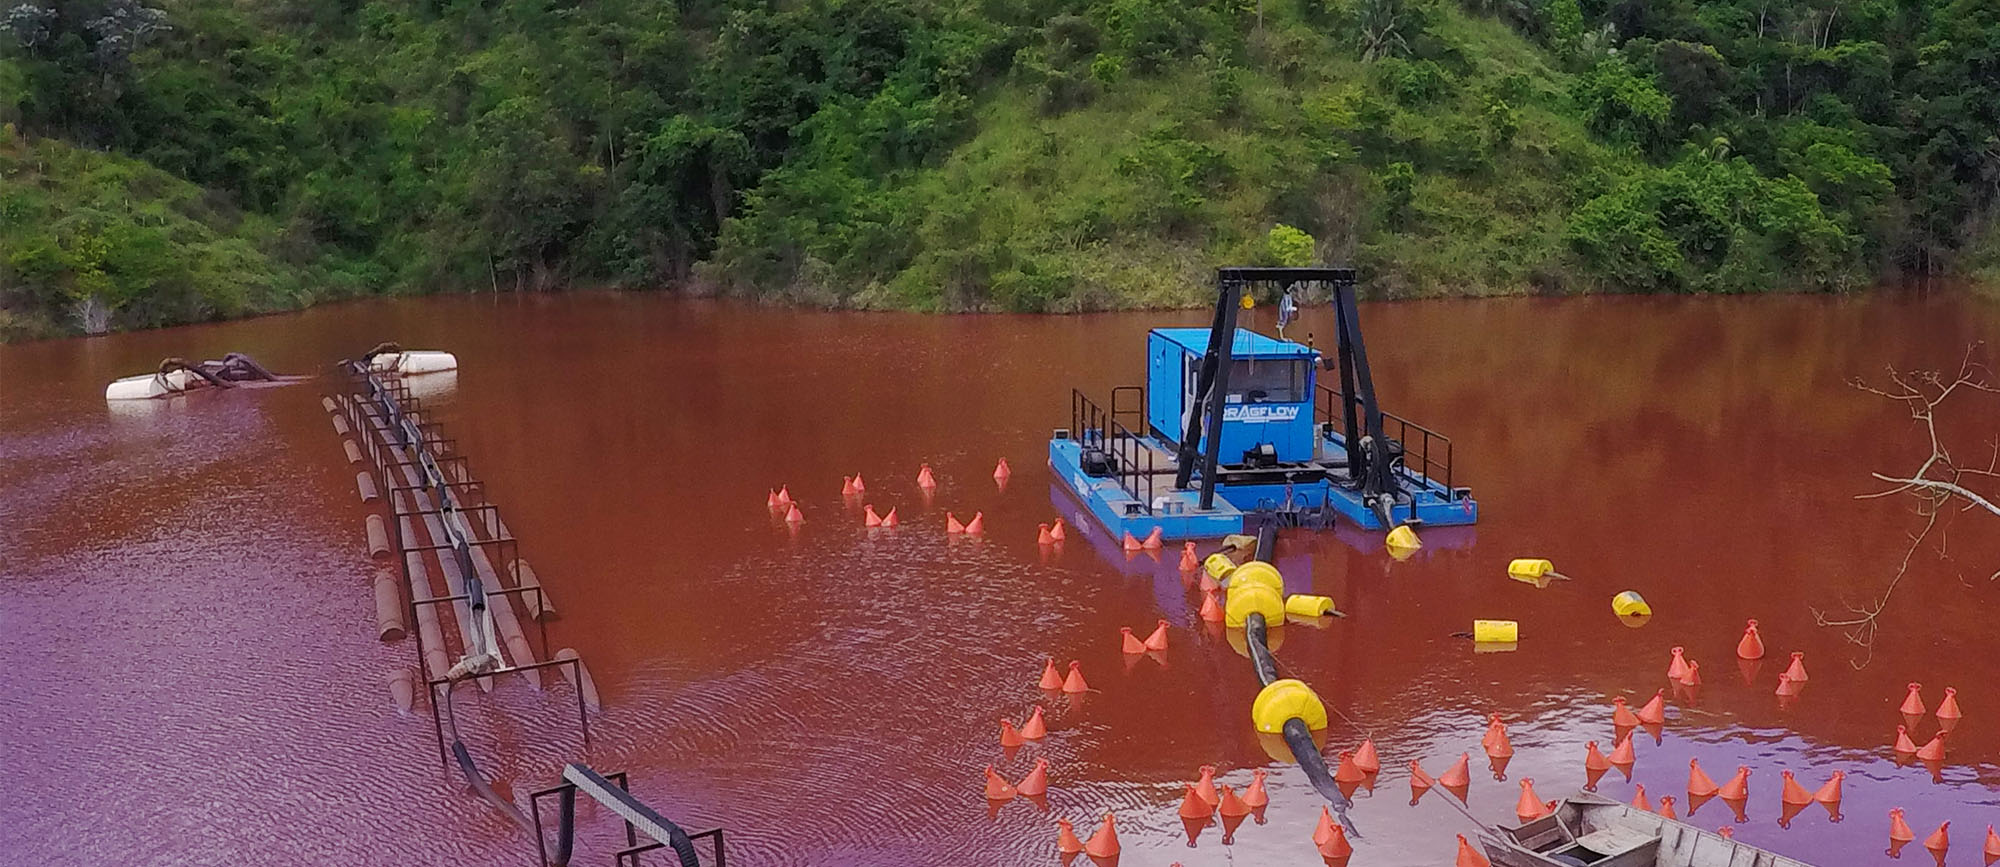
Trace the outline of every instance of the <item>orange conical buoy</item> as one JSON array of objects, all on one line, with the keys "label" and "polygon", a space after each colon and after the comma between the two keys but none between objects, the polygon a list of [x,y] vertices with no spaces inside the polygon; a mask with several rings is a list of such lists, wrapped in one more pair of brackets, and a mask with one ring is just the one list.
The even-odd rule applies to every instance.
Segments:
[{"label": "orange conical buoy", "polygon": [[1634,808],[1648,812],[1654,812],[1653,804],[1647,796],[1643,784],[1637,784],[1635,787],[1635,794],[1631,804]]},{"label": "orange conical buoy", "polygon": [[1681,685],[1687,687],[1695,687],[1701,684],[1698,661],[1689,661],[1683,677],[1680,681]]},{"label": "orange conical buoy", "polygon": [[779,493],[776,489],[771,489],[767,497],[767,507],[774,510],[786,504],[785,501],[780,498]]},{"label": "orange conical buoy", "polygon": [[1801,684],[1809,680],[1806,670],[1803,664],[1803,652],[1793,651],[1791,655],[1791,663],[1784,675],[1792,681]]},{"label": "orange conical buoy", "polygon": [[1365,774],[1379,773],[1381,766],[1377,749],[1373,743],[1372,738],[1366,738],[1356,749],[1354,755],[1354,765]]},{"label": "orange conical buoy", "polygon": [[1634,764],[1636,758],[1633,745],[1633,739],[1628,735],[1617,743],[1609,757],[1610,762],[1615,766],[1623,766],[1628,767]]},{"label": "orange conical buoy", "polygon": [[974,518],[965,525],[964,530],[967,534],[978,535],[984,532],[983,512],[976,512]]},{"label": "orange conical buoy", "polygon": [[1490,758],[1500,759],[1513,757],[1514,751],[1504,727],[1495,732],[1495,738],[1486,746],[1486,751]]},{"label": "orange conical buoy", "polygon": [[1719,788],[1718,796],[1725,801],[1739,801],[1746,800],[1748,796],[1747,784],[1751,771],[1747,766],[1739,766],[1735,775]]},{"label": "orange conical buoy", "polygon": [[1328,840],[1317,845],[1317,850],[1324,860],[1332,864],[1344,864],[1352,855],[1354,850],[1347,840],[1343,827],[1337,824],[1332,826]]},{"label": "orange conical buoy", "polygon": [[1724,839],[1733,839],[1733,826],[1724,826],[1718,829],[1717,834]]},{"label": "orange conical buoy", "polygon": [[1779,675],[1779,682],[1774,694],[1783,697],[1791,697],[1799,695],[1802,691],[1802,684],[1793,679],[1787,671]]},{"label": "orange conical buoy", "polygon": [[1327,807],[1322,806],[1322,813],[1317,822],[1312,837],[1315,846],[1323,845],[1334,836],[1337,825],[1333,820]]},{"label": "orange conical buoy", "polygon": [[1889,837],[1892,842],[1906,843],[1914,840],[1914,834],[1904,819],[1904,810],[1898,807],[1890,809],[1890,828]]},{"label": "orange conical buoy", "polygon": [[786,523],[793,525],[803,524],[804,520],[802,513],[796,504],[792,504],[786,516]]},{"label": "orange conical buoy", "polygon": [[857,493],[862,493],[866,491],[866,487],[861,475],[857,471],[852,480],[853,489]]},{"label": "orange conical buoy", "polygon": [[1119,854],[1120,847],[1112,814],[1107,812],[1100,827],[1085,844],[1084,853],[1095,858],[1110,858]]},{"label": "orange conical buoy", "polygon": [[1261,768],[1253,770],[1253,779],[1250,785],[1246,787],[1243,796],[1243,802],[1253,810],[1261,809],[1267,806],[1270,802],[1266,784],[1267,772]]},{"label": "orange conical buoy", "polygon": [[1532,778],[1522,778],[1519,783],[1521,791],[1517,804],[1517,816],[1523,824],[1540,818],[1550,812],[1533,788]]},{"label": "orange conical buoy", "polygon": [[1000,744],[1006,748],[1021,747],[1024,743],[1024,739],[1016,728],[1012,725],[1010,721],[1003,718],[1000,722]]},{"label": "orange conical buoy", "polygon": [[1656,691],[1655,696],[1644,705],[1635,715],[1642,724],[1659,725],[1665,723],[1664,710],[1664,689]]},{"label": "orange conical buoy", "polygon": [[1897,732],[1893,748],[1896,753],[1903,754],[1914,754],[1919,750],[1908,735],[1907,727],[1899,724],[1896,728]]},{"label": "orange conical buoy", "polygon": [[1061,689],[1064,693],[1074,694],[1087,692],[1089,688],[1080,671],[1080,661],[1073,661],[1069,663],[1068,673],[1063,682]]},{"label": "orange conical buoy", "polygon": [[1059,542],[1065,541],[1066,537],[1065,525],[1063,519],[1058,518],[1051,527],[1051,537],[1054,541]]},{"label": "orange conical buoy", "polygon": [[1042,523],[1038,525],[1038,537],[1037,541],[1038,545],[1051,545],[1055,541],[1050,531],[1050,525],[1046,523]]},{"label": "orange conical buoy", "polygon": [[1046,759],[1038,758],[1031,770],[1015,788],[1019,795],[1032,797],[1046,794],[1048,783],[1048,770],[1049,764]]},{"label": "orange conical buoy", "polygon": [[1671,796],[1662,796],[1659,800],[1659,805],[1658,814],[1668,819],[1677,819],[1678,817],[1674,809],[1675,799]]},{"label": "orange conical buoy", "polygon": [[1613,698],[1613,720],[1615,728],[1633,728],[1639,726],[1639,719],[1628,709],[1626,699],[1622,696]]},{"label": "orange conical buoy", "polygon": [[1457,835],[1458,849],[1453,867],[1492,867],[1491,862],[1482,854],[1472,847],[1463,834]]},{"label": "orange conical buoy", "polygon": [[1056,666],[1055,661],[1051,658],[1046,661],[1044,670],[1038,684],[1039,688],[1052,691],[1061,690],[1063,685],[1063,678]]},{"label": "orange conical buoy", "polygon": [[1184,545],[1178,567],[1181,572],[1190,573],[1200,571],[1200,564],[1196,554],[1195,542],[1187,541]]},{"label": "orange conical buoy", "polygon": [[1448,787],[1464,787],[1469,785],[1469,753],[1462,753],[1458,760],[1445,772],[1437,778],[1437,784]]},{"label": "orange conical buoy", "polygon": [[1946,821],[1940,825],[1938,829],[1926,838],[1923,844],[1925,849],[1941,854],[1947,851],[1949,847],[1948,827],[1950,823]]},{"label": "orange conical buoy", "polygon": [[1737,650],[1738,657],[1742,659],[1761,659],[1765,654],[1765,649],[1758,631],[1758,621],[1754,619],[1749,619],[1743,636],[1740,640]]},{"label": "orange conical buoy", "polygon": [[990,801],[1005,801],[1013,799],[1017,794],[1016,789],[996,772],[994,766],[988,765],[986,769],[985,798]]},{"label": "orange conical buoy", "polygon": [[1134,634],[1130,627],[1120,627],[1121,637],[1121,653],[1137,655],[1145,653],[1146,649],[1143,643]]},{"label": "orange conical buoy", "polygon": [[1670,681],[1678,682],[1685,675],[1686,663],[1684,657],[1684,646],[1675,646],[1670,649],[1671,658],[1667,676]]},{"label": "orange conical buoy", "polygon": [[1216,808],[1197,794],[1194,784],[1185,784],[1185,793],[1178,810],[1179,817],[1186,819],[1205,819],[1213,813]]},{"label": "orange conical buoy", "polygon": [[962,534],[966,532],[966,526],[956,519],[955,516],[948,512],[946,530],[948,534]]},{"label": "orange conical buoy", "polygon": [[1072,824],[1066,819],[1057,819],[1058,835],[1057,848],[1059,854],[1068,857],[1072,857],[1083,852],[1084,844],[1076,835]]},{"label": "orange conical buoy", "polygon": [[1946,736],[1945,732],[1940,731],[1928,742],[1916,751],[1916,758],[1925,761],[1942,761],[1944,757],[1944,743]]},{"label": "orange conical buoy", "polygon": [[916,481],[920,488],[936,488],[936,483],[930,466],[926,463],[921,465]]},{"label": "orange conical buoy", "polygon": [[1811,802],[1812,798],[1797,782],[1792,772],[1784,769],[1781,773],[1782,780],[1781,789],[1781,803],[1787,805],[1803,805]]},{"label": "orange conical buoy", "polygon": [[1046,737],[1047,732],[1043,709],[1039,706],[1035,706],[1029,718],[1019,727],[1019,734],[1025,740],[1039,740]]},{"label": "orange conical buoy", "polygon": [[1125,532],[1122,545],[1124,551],[1131,552],[1141,551],[1143,547],[1142,543],[1128,532]]},{"label": "orange conical buoy", "polygon": [[781,486],[776,495],[776,504],[782,506],[789,506],[795,502],[789,493],[788,486]]},{"label": "orange conical buoy", "polygon": [[1585,764],[1587,771],[1599,771],[1608,770],[1611,766],[1611,762],[1600,752],[1597,742],[1593,740],[1587,742],[1587,749]]},{"label": "orange conical buoy", "polygon": [[1208,573],[1204,571],[1199,574],[1198,581],[1198,587],[1203,593],[1219,592],[1221,587]]},{"label": "orange conical buoy", "polygon": [[842,496],[849,496],[855,495],[858,491],[854,477],[843,476]]},{"label": "orange conical buoy", "polygon": [[1701,768],[1697,759],[1691,758],[1689,762],[1690,769],[1689,773],[1688,794],[1690,799],[1714,796],[1718,794],[1720,789],[1710,776]]},{"label": "orange conical buoy", "polygon": [[1211,808],[1217,807],[1220,799],[1214,780],[1214,776],[1216,769],[1213,765],[1202,765],[1199,769],[1200,776],[1194,787],[1195,793]]},{"label": "orange conical buoy", "polygon": [[881,517],[873,510],[872,505],[864,505],[864,526],[869,527],[879,527],[882,523]]},{"label": "orange conical buoy", "polygon": [[1988,866],[1996,860],[2000,860],[2000,833],[1996,833],[1993,826],[1989,825],[1987,829],[1983,850]]},{"label": "orange conical buoy", "polygon": [[885,528],[892,528],[898,525],[897,511],[893,506],[890,511],[883,517],[881,526]]},{"label": "orange conical buoy", "polygon": [[996,480],[1004,480],[1010,477],[1011,471],[1007,461],[1004,457],[999,458],[994,471],[993,476]]},{"label": "orange conical buoy", "polygon": [[1503,736],[1505,732],[1505,725],[1498,713],[1489,714],[1488,728],[1482,737],[1482,747],[1490,746],[1497,738]]},{"label": "orange conical buoy", "polygon": [[1913,716],[1921,716],[1927,711],[1920,695],[1921,683],[1911,682],[1908,686],[1908,693],[1900,708],[1901,713]]},{"label": "orange conical buoy", "polygon": [[1335,781],[1354,783],[1366,780],[1366,774],[1357,767],[1353,760],[1353,751],[1343,750],[1338,753],[1338,763],[1333,777]]},{"label": "orange conical buoy", "polygon": [[1156,525],[1145,539],[1141,542],[1141,546],[1145,549],[1152,550],[1159,550],[1163,548],[1164,541],[1163,528]]},{"label": "orange conical buoy", "polygon": [[1198,615],[1202,620],[1210,622],[1222,622],[1225,618],[1224,612],[1217,601],[1217,593],[1212,590],[1204,594],[1204,599]]},{"label": "orange conical buoy", "polygon": [[1145,650],[1152,651],[1164,651],[1168,649],[1168,622],[1163,619],[1157,621],[1155,629],[1142,643]]},{"label": "orange conical buoy", "polygon": [[1954,720],[1961,719],[1962,715],[1956,697],[1957,693],[1955,687],[1946,687],[1944,691],[1944,697],[1940,702],[1936,710],[1936,717],[1941,720]]},{"label": "orange conical buoy", "polygon": [[1252,809],[1228,786],[1219,786],[1220,796],[1218,807],[1218,813],[1222,816],[1228,818],[1239,818],[1249,815]]},{"label": "orange conical buoy", "polygon": [[1827,782],[1812,795],[1812,800],[1822,804],[1838,804],[1842,799],[1842,783],[1844,779],[1844,771],[1836,770]]},{"label": "orange conical buoy", "polygon": [[1411,804],[1415,805],[1427,791],[1433,787],[1437,781],[1424,772],[1419,763],[1413,760],[1409,762],[1411,795]]}]

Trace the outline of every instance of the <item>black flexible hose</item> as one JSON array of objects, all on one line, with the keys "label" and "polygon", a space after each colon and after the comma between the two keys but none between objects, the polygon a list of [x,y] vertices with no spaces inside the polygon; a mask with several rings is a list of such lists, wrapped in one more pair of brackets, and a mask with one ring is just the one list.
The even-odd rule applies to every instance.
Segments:
[{"label": "black flexible hose", "polygon": [[1249,655],[1261,685],[1266,686],[1279,679],[1275,660],[1268,648],[1267,626],[1262,613],[1251,613],[1246,620],[1245,631]]}]

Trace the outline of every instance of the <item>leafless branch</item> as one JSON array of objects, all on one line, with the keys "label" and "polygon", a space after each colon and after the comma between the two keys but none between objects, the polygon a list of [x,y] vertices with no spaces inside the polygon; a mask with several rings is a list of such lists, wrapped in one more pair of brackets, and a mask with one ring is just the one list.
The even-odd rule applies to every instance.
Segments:
[{"label": "leafless branch", "polygon": [[[1962,465],[1948,448],[1938,430],[1937,409],[1961,389],[2000,394],[2000,389],[1989,383],[1987,367],[1973,360],[1980,344],[1973,344],[1967,351],[1955,376],[1949,379],[1937,370],[1902,371],[1888,367],[1885,386],[1871,385],[1857,378],[1849,383],[1858,390],[1903,404],[1912,420],[1920,423],[1929,447],[1927,455],[1913,470],[1902,474],[1870,473],[1873,478],[1891,487],[1855,495],[1857,499],[1873,499],[1905,494],[1915,500],[1915,512],[1925,520],[1922,528],[1913,535],[1894,575],[1874,598],[1861,606],[1843,602],[1848,616],[1831,616],[1816,608],[1812,610],[1818,625],[1845,629],[1847,640],[1869,652],[1858,662],[1850,662],[1857,668],[1867,665],[1880,624],[1880,618],[1901,581],[1908,575],[1915,555],[1931,537],[1948,505],[1959,502],[1958,511],[1982,510],[2000,518],[1999,495],[1983,493],[1967,486],[1968,477],[2000,479],[2000,437],[1991,441],[1987,465]],[[1944,532],[1937,532],[1936,554],[1947,560]],[[1988,580],[2000,579],[1998,570]]]}]

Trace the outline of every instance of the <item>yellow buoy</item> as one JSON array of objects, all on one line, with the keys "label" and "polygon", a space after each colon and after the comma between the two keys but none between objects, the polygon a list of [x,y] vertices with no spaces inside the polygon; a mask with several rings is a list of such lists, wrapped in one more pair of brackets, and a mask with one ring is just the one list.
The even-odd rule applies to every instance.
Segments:
[{"label": "yellow buoy", "polygon": [[1518,622],[1509,620],[1475,620],[1473,634],[1475,642],[1484,643],[1510,643],[1518,641]]},{"label": "yellow buoy", "polygon": [[1333,611],[1334,604],[1331,598],[1325,596],[1302,594],[1295,594],[1285,599],[1285,610],[1287,614],[1313,618],[1321,617]]},{"label": "yellow buoy", "polygon": [[1517,579],[1525,579],[1529,580],[1538,579],[1548,575],[1554,571],[1551,560],[1543,559],[1524,558],[1512,560],[1508,566],[1508,574]]},{"label": "yellow buoy", "polygon": [[1281,594],[1284,588],[1281,573],[1271,564],[1261,561],[1252,561],[1238,567],[1227,576],[1230,585],[1255,583],[1264,585]]},{"label": "yellow buoy", "polygon": [[1621,617],[1629,617],[1650,616],[1652,612],[1650,606],[1638,592],[1629,590],[1621,592],[1614,596],[1611,603],[1613,611]]},{"label": "yellow buoy", "polygon": [[1421,541],[1413,530],[1407,524],[1397,526],[1388,533],[1385,539],[1385,545],[1392,549],[1401,548],[1413,550],[1423,547]]},{"label": "yellow buoy", "polygon": [[1324,730],[1328,724],[1328,716],[1323,702],[1309,686],[1297,679],[1282,679],[1273,682],[1264,688],[1253,701],[1251,712],[1253,723],[1259,732],[1275,734],[1282,732],[1285,722],[1295,718],[1302,720],[1310,731]]},{"label": "yellow buoy", "polygon": [[1254,309],[1255,305],[1254,298],[1247,292],[1241,296],[1240,303],[1241,309],[1248,310]]},{"label": "yellow buoy", "polygon": [[1236,564],[1226,555],[1218,553],[1209,556],[1204,562],[1204,569],[1210,577],[1219,581],[1224,578],[1237,568]]},{"label": "yellow buoy", "polygon": [[1283,619],[1285,612],[1284,603],[1279,591],[1258,583],[1233,584],[1228,590],[1224,610],[1226,627],[1235,628],[1243,627],[1251,614],[1262,614],[1267,625],[1274,625]]}]

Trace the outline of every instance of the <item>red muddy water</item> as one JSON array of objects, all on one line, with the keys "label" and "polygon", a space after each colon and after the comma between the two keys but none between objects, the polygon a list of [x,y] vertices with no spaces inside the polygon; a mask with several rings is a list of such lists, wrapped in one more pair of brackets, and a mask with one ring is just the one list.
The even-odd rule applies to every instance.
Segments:
[{"label": "red muddy water", "polygon": [[[457,352],[463,368],[432,399],[559,606],[552,643],[579,648],[606,698],[584,749],[562,685],[538,694],[518,682],[458,699],[471,752],[522,799],[573,759],[632,773],[636,793],[691,828],[727,827],[732,865],[1054,864],[1052,818],[1117,816],[1126,865],[1316,864],[1309,837],[1321,803],[1295,767],[1268,759],[1248,725],[1256,675],[1225,641],[1203,630],[1173,558],[1129,557],[1083,534],[1044,556],[1034,525],[1075,511],[1043,464],[1049,429],[1067,425],[1071,385],[1098,396],[1139,379],[1147,327],[1202,322],[1203,313],[939,317],[771,310],[650,295],[384,300],[236,323],[0,348],[0,845],[19,864],[528,864],[534,846],[438,763],[428,714],[396,712],[384,681],[413,651],[376,642],[360,502],[319,398],[331,381],[106,409],[103,383],[178,356],[248,352],[281,372],[317,372],[382,340]],[[1337,709],[1328,752],[1374,736],[1386,769],[1354,806],[1356,865],[1447,864],[1468,823],[1435,793],[1409,806],[1407,761],[1438,774],[1463,750],[1475,756],[1470,808],[1485,821],[1510,820],[1523,776],[1551,799],[1582,785],[1585,741],[1611,746],[1610,698],[1640,703],[1664,686],[1670,645],[1703,664],[1700,694],[1672,702],[1661,739],[1639,733],[1633,782],[1682,799],[1691,755],[1721,782],[1740,764],[1753,769],[1745,822],[1724,802],[1699,805],[1693,822],[1819,865],[1885,864],[1889,807],[1904,806],[1919,838],[1952,821],[1951,865],[1978,865],[1985,825],[2000,822],[2000,607],[2000,517],[1958,514],[1896,591],[1871,652],[1814,623],[1812,608],[1864,602],[1892,577],[1921,521],[1905,498],[1867,499],[1872,471],[1909,471],[1928,449],[1905,409],[1846,384],[1895,367],[1955,367],[1971,345],[2000,333],[2000,305],[1973,297],[1885,292],[1856,298],[1488,300],[1369,305],[1362,312],[1384,406],[1447,434],[1483,512],[1476,529],[1431,531],[1415,559],[1394,562],[1371,533],[1287,536],[1277,555],[1289,589],[1330,594],[1350,616],[1323,629],[1286,626],[1276,657]],[[1210,762],[1232,786],[1270,769],[1267,821],[1188,838],[1175,811],[1183,783]],[[1906,682],[1921,681],[1930,706],[1955,685],[1966,714],[1939,769],[1897,764],[1890,749]],[[1965,393],[1949,402],[1946,432],[1960,456],[1989,454],[2000,425],[2000,395]],[[987,763],[1017,780],[1038,756],[1052,761],[1049,816],[1020,800],[991,815],[979,792]],[[1841,822],[1815,805],[1780,825],[1780,770],[1815,788],[1836,768],[1848,772]],[[1095,691],[1074,707],[1034,688],[1044,658],[1079,659]],[[1520,620],[1519,650],[1488,654],[1453,636],[1479,617]],[[1118,628],[1174,624],[1166,662],[1121,660]],[[1050,709],[1050,737],[1006,759],[995,734],[1039,703]],[[1502,714],[1517,752],[1503,782],[1480,770],[1485,714]],[[869,534],[838,488],[858,471],[877,509],[898,508],[903,527]],[[1576,580],[1539,590],[1504,577],[1508,559],[1547,556]],[[1771,654],[1746,683],[1733,652],[1745,619],[1756,617]],[[1789,651],[1804,650],[1812,680],[1788,709],[1772,693]],[[772,521],[763,498],[781,483],[801,499],[807,523],[794,535]],[[1611,595],[1640,590],[1657,613],[1640,629],[1612,617]],[[986,514],[985,540],[948,540],[945,511]],[[577,863],[609,863],[607,821],[597,814]],[[924,461],[942,484],[927,504],[912,481]],[[1290,333],[1332,333],[1331,317],[1312,310]],[[1633,786],[1614,770],[1599,791],[1625,800]],[[1003,491],[990,475],[1002,455],[1015,469]],[[1914,843],[1900,863],[1932,860]]]}]

